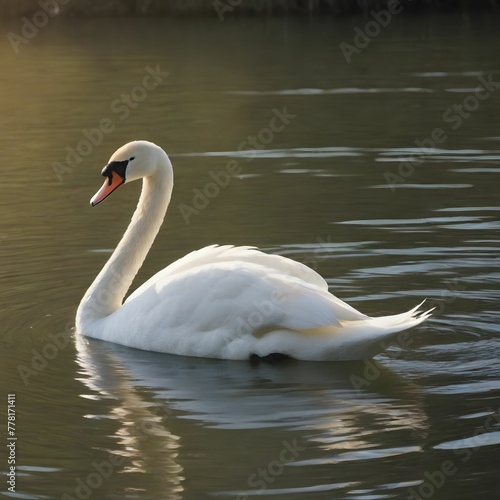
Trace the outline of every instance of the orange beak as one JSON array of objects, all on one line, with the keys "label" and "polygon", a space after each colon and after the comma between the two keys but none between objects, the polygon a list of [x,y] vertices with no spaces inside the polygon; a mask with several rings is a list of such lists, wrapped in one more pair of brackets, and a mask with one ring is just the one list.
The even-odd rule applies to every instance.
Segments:
[{"label": "orange beak", "polygon": [[93,206],[95,206],[101,202],[111,194],[115,190],[126,181],[126,180],[114,171],[109,178],[105,180],[103,185],[97,193],[91,198],[90,203]]}]

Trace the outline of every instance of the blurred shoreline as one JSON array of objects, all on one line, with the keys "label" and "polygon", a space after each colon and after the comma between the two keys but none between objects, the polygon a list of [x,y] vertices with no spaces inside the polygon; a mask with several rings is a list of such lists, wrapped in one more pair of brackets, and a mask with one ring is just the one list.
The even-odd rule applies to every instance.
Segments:
[{"label": "blurred shoreline", "polygon": [[469,13],[483,11],[500,12],[500,0],[102,0],[98,2],[94,0],[0,0],[0,19],[17,18],[21,16],[32,15],[39,11],[44,11],[50,16],[81,17],[131,16],[197,17],[202,16],[218,16],[222,21],[225,17],[274,16],[343,16],[367,14],[373,10],[378,11],[386,9],[402,9],[407,13],[437,13],[458,12]]}]

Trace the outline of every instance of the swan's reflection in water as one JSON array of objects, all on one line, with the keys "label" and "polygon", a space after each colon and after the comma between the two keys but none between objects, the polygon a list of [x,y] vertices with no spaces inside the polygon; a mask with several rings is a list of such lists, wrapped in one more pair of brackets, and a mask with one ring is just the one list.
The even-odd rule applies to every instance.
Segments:
[{"label": "swan's reflection in water", "polygon": [[[155,489],[160,490],[171,499],[182,498],[183,467],[178,463],[179,443],[180,438],[169,430],[165,423],[165,418],[170,416],[170,409],[164,404],[149,402],[131,380],[132,373],[128,371],[126,366],[120,364],[120,358],[100,347],[106,347],[106,343],[95,342],[95,345],[77,334],[76,343],[78,354],[77,358],[84,376],[80,380],[98,397],[113,401],[108,418],[120,423],[115,435],[118,445],[113,449],[103,450],[111,455],[123,457],[123,473],[132,473],[155,474]],[[128,487],[124,491],[133,494],[142,490]],[[88,418],[101,418],[101,415],[87,415]]]},{"label": "swan's reflection in water", "polygon": [[[207,476],[213,487],[209,492],[218,495],[257,494],[263,483],[251,483],[252,474],[279,457],[285,443],[299,450],[282,468],[283,482],[265,485],[268,492],[282,493],[279,485],[287,484],[286,495],[305,487],[325,487],[325,473],[331,483],[347,491],[355,484],[359,489],[360,481],[347,481],[356,475],[351,471],[337,468],[343,464],[366,463],[367,458],[386,457],[419,451],[414,438],[427,434],[427,417],[422,409],[419,389],[387,368],[367,362],[328,363],[286,362],[275,365],[181,357],[136,350],[100,341],[76,336],[78,360],[82,369],[82,380],[97,398],[106,398],[113,402],[111,414],[121,425],[116,434],[118,452],[128,458],[132,470],[154,474],[153,490],[185,497],[187,483],[191,492],[197,491],[197,480],[207,488]],[[378,477],[362,474],[362,485],[376,488]],[[311,466],[316,467],[322,478],[311,485]]]}]

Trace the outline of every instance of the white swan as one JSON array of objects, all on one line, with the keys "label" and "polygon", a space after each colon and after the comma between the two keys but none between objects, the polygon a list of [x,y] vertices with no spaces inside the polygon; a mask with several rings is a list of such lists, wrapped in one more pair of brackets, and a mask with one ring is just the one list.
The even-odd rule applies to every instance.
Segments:
[{"label": "white swan", "polygon": [[107,179],[91,200],[92,207],[97,205],[121,185],[142,178],[143,186],[138,205],[127,230],[111,257],[85,294],[78,308],[76,319],[76,331],[84,335],[141,349],[190,356],[235,359],[290,357],[305,360],[333,360],[364,359],[383,351],[395,333],[419,324],[427,318],[431,311],[418,312],[420,305],[405,313],[377,318],[368,317],[329,293],[327,284],[319,274],[302,264],[280,256],[264,254],[253,247],[209,246],[189,254],[157,273],[121,303],[133,279],[140,268],[158,232],[169,204],[173,187],[173,169],[167,154],[155,144],[145,141],[136,141],[124,145],[114,153],[102,173]]}]

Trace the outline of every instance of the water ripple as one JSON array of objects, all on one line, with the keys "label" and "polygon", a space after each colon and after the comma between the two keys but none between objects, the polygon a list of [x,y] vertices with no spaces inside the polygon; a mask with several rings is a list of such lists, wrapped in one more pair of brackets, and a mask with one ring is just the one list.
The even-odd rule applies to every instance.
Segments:
[{"label": "water ripple", "polygon": [[[265,489],[265,495],[288,495],[302,493],[310,493],[343,489],[358,485],[358,482],[346,482],[342,483],[337,483],[321,484],[304,487],[276,488],[269,488]],[[242,491],[229,491],[212,493],[215,496],[235,496],[238,498],[245,496],[259,496],[263,494],[263,490],[246,490]]]},{"label": "water ripple", "polygon": [[422,450],[420,446],[407,446],[405,447],[369,449],[363,449],[342,453],[330,458],[318,458],[296,461],[290,464],[290,466],[307,466],[329,464],[334,464],[342,462],[361,461],[397,456],[409,453],[421,452]]},{"label": "water ripple", "polygon": [[480,447],[495,445],[500,445],[500,431],[495,431],[497,432],[493,432],[478,434],[469,438],[464,438],[459,440],[449,441],[439,444],[434,446],[435,449],[446,450],[471,449],[476,449]]},{"label": "water ripple", "polygon": [[343,88],[333,88],[329,89],[311,88],[287,89],[266,91],[248,90],[237,90],[224,92],[225,94],[246,96],[257,95],[308,95],[306,96],[317,95],[346,94],[363,94],[386,93],[431,93],[435,91],[429,88],[413,87],[391,88],[368,88],[347,87]]}]

